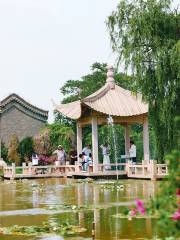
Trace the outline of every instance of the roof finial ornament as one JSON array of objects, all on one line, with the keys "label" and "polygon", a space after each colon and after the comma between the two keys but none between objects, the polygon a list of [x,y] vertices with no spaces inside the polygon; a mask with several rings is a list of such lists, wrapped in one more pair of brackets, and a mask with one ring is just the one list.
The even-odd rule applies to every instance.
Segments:
[{"label": "roof finial ornament", "polygon": [[114,70],[112,65],[108,65],[107,70],[107,74],[106,85],[110,86],[110,89],[114,89],[115,87],[114,74]]}]

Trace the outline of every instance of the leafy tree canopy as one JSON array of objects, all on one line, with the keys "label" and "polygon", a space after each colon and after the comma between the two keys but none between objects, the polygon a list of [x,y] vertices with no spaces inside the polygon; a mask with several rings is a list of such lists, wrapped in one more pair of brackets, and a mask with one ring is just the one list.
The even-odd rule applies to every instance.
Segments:
[{"label": "leafy tree canopy", "polygon": [[174,117],[180,114],[180,105],[179,101],[180,93],[180,14],[176,11],[172,11],[170,8],[170,0],[137,0],[131,1],[121,0],[118,5],[116,10],[107,18],[107,24],[109,31],[113,50],[117,53],[119,57],[118,61],[124,63],[126,69],[130,70],[133,76],[136,91],[140,91],[143,95],[144,99],[149,102],[149,109],[151,118],[156,135],[158,155],[158,159],[162,160],[165,154],[173,148],[175,139],[174,138],[175,129],[174,128]]},{"label": "leafy tree canopy", "polygon": [[[91,73],[82,77],[80,80],[68,80],[61,89],[61,93],[64,95],[63,103],[66,103],[74,101],[80,99],[82,99],[93,93],[99,89],[105,84],[106,80],[107,68],[107,64],[103,63],[94,63],[91,67]],[[117,84],[127,89],[132,89],[131,83],[132,85],[131,77],[126,75],[122,73],[118,73],[116,72],[114,77]]]}]

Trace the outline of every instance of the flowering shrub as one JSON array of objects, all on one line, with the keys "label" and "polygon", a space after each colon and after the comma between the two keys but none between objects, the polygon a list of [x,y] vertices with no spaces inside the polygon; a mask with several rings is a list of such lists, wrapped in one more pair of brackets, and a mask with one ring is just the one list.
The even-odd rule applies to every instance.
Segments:
[{"label": "flowering shrub", "polygon": [[39,165],[49,165],[54,164],[54,163],[57,159],[57,157],[55,156],[51,156],[49,157],[44,155],[40,155],[38,156],[39,158]]},{"label": "flowering shrub", "polygon": [[45,128],[44,130],[34,137],[34,150],[37,154],[42,155],[50,155],[52,150],[52,148],[50,138],[50,133],[49,129]]}]

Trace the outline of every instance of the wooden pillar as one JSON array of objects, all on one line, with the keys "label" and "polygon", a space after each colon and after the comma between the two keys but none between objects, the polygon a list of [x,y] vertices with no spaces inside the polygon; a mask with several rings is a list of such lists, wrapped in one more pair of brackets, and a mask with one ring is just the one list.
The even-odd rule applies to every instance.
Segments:
[{"label": "wooden pillar", "polygon": [[150,159],[149,148],[149,138],[148,123],[148,117],[146,117],[144,118],[143,127],[143,140],[144,156],[144,160],[148,160]]},{"label": "wooden pillar", "polygon": [[93,161],[93,172],[97,172],[98,170],[98,161],[99,163],[98,158],[98,130],[97,121],[97,117],[93,116],[92,119],[92,145]]},{"label": "wooden pillar", "polygon": [[82,152],[82,128],[79,124],[78,122],[77,125],[77,153],[79,158],[79,154],[83,153]]},{"label": "wooden pillar", "polygon": [[128,155],[129,154],[130,144],[130,126],[127,124],[125,127],[125,154]]}]

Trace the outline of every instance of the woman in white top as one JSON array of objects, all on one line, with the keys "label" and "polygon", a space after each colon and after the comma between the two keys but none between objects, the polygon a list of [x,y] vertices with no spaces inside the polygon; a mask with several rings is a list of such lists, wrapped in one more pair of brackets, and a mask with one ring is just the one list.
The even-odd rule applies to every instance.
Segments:
[{"label": "woman in white top", "polygon": [[89,156],[89,154],[92,154],[91,147],[89,144],[87,145],[85,145],[87,146],[83,148],[82,152],[84,152],[86,156],[90,157]]},{"label": "woman in white top", "polygon": [[33,153],[32,156],[32,165],[34,166],[38,166],[38,161],[39,159],[36,153]]},{"label": "woman in white top", "polygon": [[109,149],[109,147],[107,143],[104,144],[100,146],[102,150],[103,158],[103,165],[105,165],[104,168],[106,170],[110,170],[111,169],[110,164]]},{"label": "woman in white top", "polygon": [[134,141],[130,141],[130,147],[129,152],[130,158],[134,164],[135,162],[136,164],[136,147],[134,143]]},{"label": "woman in white top", "polygon": [[54,151],[53,154],[57,154],[57,158],[56,165],[65,165],[66,163],[66,153],[61,145],[59,145],[57,150]]}]

